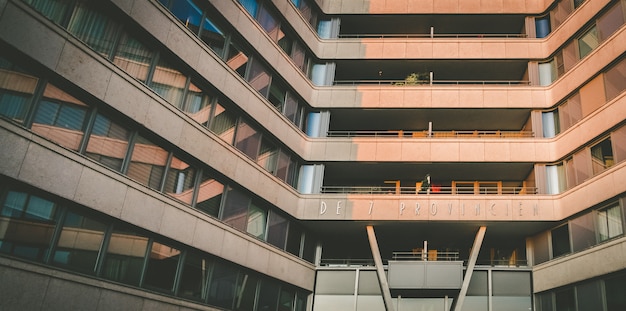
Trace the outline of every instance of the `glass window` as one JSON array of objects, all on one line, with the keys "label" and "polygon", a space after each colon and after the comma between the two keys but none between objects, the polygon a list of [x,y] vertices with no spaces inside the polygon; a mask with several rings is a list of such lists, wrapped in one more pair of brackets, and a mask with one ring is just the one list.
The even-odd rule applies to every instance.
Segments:
[{"label": "glass window", "polygon": [[22,192],[14,191],[7,191],[1,208],[0,219],[0,252],[15,256],[42,262],[50,249],[52,239],[57,222],[57,212],[56,205],[52,202],[42,198]]},{"label": "glass window", "polygon": [[187,77],[164,59],[160,59],[155,69],[149,86],[158,94],[167,101],[180,109],[182,108],[183,103],[182,99],[187,81]]},{"label": "glass window", "polygon": [[317,245],[316,241],[313,237],[313,236],[307,233],[305,235],[302,258],[310,262],[314,262]]},{"label": "glass window", "polygon": [[246,10],[251,16],[256,17],[256,14],[258,6],[258,0],[239,0],[239,1]]},{"label": "glass window", "polygon": [[187,204],[192,204],[195,186],[195,182],[197,171],[197,169],[175,156],[172,156],[169,168],[165,179],[164,192],[169,195]]},{"label": "glass window", "polygon": [[277,173],[278,149],[273,143],[264,137],[262,138],[260,148],[258,156],[256,162],[261,166],[267,171],[274,175]]},{"label": "glass window", "polygon": [[282,113],[286,98],[287,91],[285,85],[275,79],[272,83],[269,94],[268,99],[274,106],[278,111]]},{"label": "glass window", "polygon": [[277,310],[278,302],[278,298],[280,286],[275,281],[267,279],[262,280],[259,292],[257,310]]},{"label": "glass window", "polygon": [[210,124],[210,130],[216,134],[222,139],[229,144],[233,144],[235,135],[235,130],[237,123],[237,116],[233,113],[225,109],[221,104],[216,104],[214,114]]},{"label": "glass window", "polygon": [[591,153],[592,165],[593,173],[596,174],[600,173],[612,166],[613,166],[614,162],[611,139],[607,138],[599,143],[591,147]]},{"label": "glass window", "polygon": [[616,97],[623,92],[626,88],[626,58],[622,58],[621,60],[605,72],[604,77],[604,82],[607,101],[609,101]]},{"label": "glass window", "polygon": [[261,134],[257,129],[250,125],[246,122],[244,120],[240,119],[237,129],[236,135],[235,142],[234,146],[245,154],[252,159],[256,161],[260,146]]},{"label": "glass window", "polygon": [[203,13],[201,9],[191,0],[180,0],[178,1],[173,1],[170,10],[181,22],[195,34],[198,34]]},{"label": "glass window", "polygon": [[355,289],[355,283],[356,271],[318,271],[315,284],[315,295],[354,295]]},{"label": "glass window", "polygon": [[147,80],[151,65],[155,54],[143,43],[127,33],[124,33],[121,37],[116,53],[113,59],[113,63],[119,67],[134,78],[145,83]]},{"label": "glass window", "polygon": [[378,279],[377,272],[372,270],[371,271],[367,270],[359,270],[358,291],[358,295],[381,295],[381,290]]},{"label": "glass window", "polygon": [[303,292],[297,292],[296,295],[295,307],[294,310],[297,311],[304,311],[306,310],[307,302],[307,294]]},{"label": "glass window", "polygon": [[290,161],[287,178],[286,181],[289,185],[295,188],[298,186],[298,181],[300,168],[300,164],[297,160],[292,158]]},{"label": "glass window", "polygon": [[285,151],[281,149],[278,155],[276,172],[275,175],[282,180],[287,180],[288,171],[290,162],[290,159],[289,154],[285,153]]},{"label": "glass window", "polygon": [[260,25],[274,42],[278,42],[280,30],[279,23],[275,16],[274,12],[268,7],[267,3],[261,6],[258,13],[257,20]]},{"label": "glass window", "polygon": [[243,311],[254,310],[255,298],[256,298],[257,288],[259,281],[259,277],[253,274],[241,272],[239,276],[236,295],[235,299],[234,310],[237,311]]},{"label": "glass window", "polygon": [[144,285],[147,287],[168,292],[172,292],[179,259],[180,259],[181,251],[176,248],[169,245],[164,244],[154,241],[151,246],[144,278]]},{"label": "glass window", "polygon": [[226,34],[221,30],[222,28],[216,22],[214,18],[207,16],[204,20],[200,34],[200,38],[219,56],[223,56],[223,52],[225,47],[226,38]]},{"label": "glass window", "polygon": [[103,240],[105,231],[107,227],[105,224],[94,218],[75,211],[68,211],[62,225],[62,230],[54,253],[52,259],[53,264],[72,270],[88,274],[95,274],[97,260]]},{"label": "glass window", "polygon": [[252,62],[248,76],[247,80],[253,88],[259,92],[263,96],[267,98],[268,96],[268,92],[271,80],[271,75],[264,65],[256,57]]},{"label": "glass window", "polygon": [[605,13],[598,19],[597,24],[600,40],[603,41],[609,37],[618,29],[624,24],[624,14],[622,6],[622,2],[618,2],[610,9]]},{"label": "glass window", "polygon": [[246,71],[250,58],[249,53],[245,51],[241,48],[235,43],[231,41],[228,50],[228,54],[226,58],[226,63],[229,67],[237,72],[241,77],[245,77]]},{"label": "glass window", "polygon": [[197,122],[201,124],[206,124],[208,121],[211,109],[211,96],[195,84],[192,81],[187,88],[187,92],[184,104],[182,108],[183,111]]},{"label": "glass window", "polygon": [[586,249],[596,244],[596,235],[594,227],[594,213],[588,213],[570,221],[570,229],[572,237],[572,243],[573,251],[576,252]]},{"label": "glass window", "polygon": [[556,292],[554,297],[556,309],[556,311],[576,311],[576,304],[575,300],[574,287],[563,289]]},{"label": "glass window", "polygon": [[271,211],[269,215],[268,233],[267,238],[267,242],[281,249],[284,249],[286,244],[287,230],[289,225],[289,221],[278,213]]},{"label": "glass window", "polygon": [[286,250],[290,253],[296,256],[300,256],[301,243],[302,237],[302,229],[293,222],[292,221],[289,225],[287,240],[287,245]]},{"label": "glass window", "polygon": [[187,252],[183,265],[182,272],[180,279],[180,284],[178,290],[178,294],[183,297],[190,298],[195,300],[204,301],[206,298],[206,288],[208,285],[208,280],[211,262],[205,256],[191,252]]},{"label": "glass window", "polygon": [[551,138],[555,136],[560,133],[559,115],[557,109],[545,112],[542,112],[543,137],[547,138]]},{"label": "glass window", "polygon": [[[603,304],[602,293],[600,281],[593,281],[576,286],[576,291],[578,306],[578,310],[595,310]],[[601,307],[598,309],[602,309]]]},{"label": "glass window", "polygon": [[617,311],[626,310],[626,295],[623,294],[626,292],[626,274],[619,275],[610,277],[605,280],[605,286],[607,311]]},{"label": "glass window", "polygon": [[474,271],[471,278],[467,293],[468,296],[488,296],[488,271]]},{"label": "glass window", "polygon": [[568,231],[569,226],[567,224],[554,229],[551,231],[552,247],[552,259],[570,253],[570,248],[569,229]]},{"label": "glass window", "polygon": [[536,38],[543,38],[547,36],[551,32],[550,23],[550,17],[548,13],[547,15],[540,17],[535,18]]},{"label": "glass window", "polygon": [[123,161],[127,153],[130,136],[130,131],[118,123],[98,112],[88,142],[86,152],[86,156],[95,160],[106,166],[115,170],[120,171],[122,167]]},{"label": "glass window", "polygon": [[615,237],[623,234],[623,227],[621,206],[617,202],[616,204],[607,208],[602,209],[597,212],[597,224],[598,236],[600,241],[604,241]]},{"label": "glass window", "polygon": [[293,50],[291,54],[291,57],[294,63],[302,72],[306,73],[306,51],[302,45],[298,42],[296,41],[293,46]]},{"label": "glass window", "polygon": [[281,289],[279,296],[278,309],[278,311],[292,311],[294,306],[294,294],[293,289],[283,286]]},{"label": "glass window", "polygon": [[546,165],[546,181],[547,187],[546,192],[549,194],[557,194],[563,192],[567,189],[567,183],[565,177],[565,171],[564,167],[562,163],[555,165]]},{"label": "glass window", "polygon": [[537,294],[536,297],[537,301],[536,302],[536,306],[538,307],[537,311],[553,311],[553,305],[552,292],[549,292],[545,293]]},{"label": "glass window", "polygon": [[598,34],[596,26],[591,27],[585,34],[578,39],[579,49],[579,55],[581,59],[588,55],[592,51],[599,45],[599,41]]},{"label": "glass window", "polygon": [[525,296],[530,298],[531,292],[531,276],[529,272],[496,271],[494,271],[492,275],[493,289],[493,296]]},{"label": "glass window", "polygon": [[88,106],[79,100],[53,86],[48,84],[44,92],[44,97],[37,107],[32,126],[33,131],[65,147],[75,151],[79,149],[83,136],[83,125],[86,119]]},{"label": "glass window", "polygon": [[208,303],[212,305],[228,309],[232,309],[237,290],[238,271],[234,266],[220,261],[215,263],[209,287],[208,299]]},{"label": "glass window", "polygon": [[101,8],[96,7],[100,2],[81,0],[76,6],[68,25],[67,30],[85,43],[97,52],[106,57],[110,57],[114,46],[115,40],[118,35],[119,25],[103,13]]},{"label": "glass window", "polygon": [[23,0],[45,16],[58,24],[62,23],[67,14],[71,4],[75,1],[71,0],[50,0],[46,1],[38,0]]},{"label": "glass window", "polygon": [[38,82],[38,78],[27,74],[25,70],[18,68],[4,58],[0,57],[0,115],[4,116],[20,123],[24,122],[24,120],[31,106],[31,100],[36,88]]},{"label": "glass window", "polygon": [[264,240],[265,236],[267,221],[267,210],[259,206],[253,202],[249,206],[247,220],[247,224],[246,228],[247,232],[257,238]]},{"label": "glass window", "polygon": [[148,244],[148,237],[127,225],[115,224],[111,233],[102,269],[102,276],[107,279],[131,285],[138,286],[143,268],[144,261]]},{"label": "glass window", "polygon": [[207,172],[203,171],[200,183],[198,189],[196,208],[214,217],[218,217],[219,211],[224,190],[224,185],[215,179]]},{"label": "glass window", "polygon": [[246,230],[248,207],[250,198],[242,192],[233,188],[229,187],[227,193],[221,218],[224,222],[242,231]]},{"label": "glass window", "polygon": [[161,182],[169,154],[169,152],[141,136],[137,136],[136,140],[134,144],[130,162],[127,173],[129,177],[149,187],[160,191],[161,187]]}]

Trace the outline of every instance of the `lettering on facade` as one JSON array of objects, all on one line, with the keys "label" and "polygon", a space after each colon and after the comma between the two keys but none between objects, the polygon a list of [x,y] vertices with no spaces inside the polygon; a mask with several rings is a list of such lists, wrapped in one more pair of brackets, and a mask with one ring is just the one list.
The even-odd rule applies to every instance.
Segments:
[{"label": "lettering on facade", "polygon": [[[496,217],[501,216],[508,218],[510,207],[508,202],[500,204],[494,202],[485,205],[484,212],[491,216]],[[531,208],[520,200],[515,208],[517,211],[517,216],[539,216],[539,208],[537,203],[533,203]],[[447,215],[450,216],[456,215],[461,216],[465,216],[465,202],[460,202],[457,206],[453,203],[447,202]],[[436,217],[440,210],[440,203],[435,201],[430,203],[427,208],[427,214]],[[344,200],[339,200],[336,202],[335,215],[342,215],[344,212]],[[401,201],[398,205],[398,216],[404,216],[407,206],[407,202]],[[328,205],[326,201],[321,201],[319,211],[319,215],[325,215],[328,211]],[[368,201],[364,207],[368,209],[367,215],[371,215],[376,207],[374,201]],[[474,203],[474,212],[472,216],[480,216],[482,211],[481,203]],[[415,202],[414,215],[421,216],[421,202]],[[359,208],[357,203],[353,208]]]}]

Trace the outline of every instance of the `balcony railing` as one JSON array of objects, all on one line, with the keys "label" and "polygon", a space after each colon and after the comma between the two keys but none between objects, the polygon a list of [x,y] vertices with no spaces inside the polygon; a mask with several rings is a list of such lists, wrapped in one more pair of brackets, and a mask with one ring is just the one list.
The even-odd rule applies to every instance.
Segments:
[{"label": "balcony railing", "polygon": [[531,82],[527,80],[440,80],[424,81],[421,83],[408,83],[404,80],[395,80],[387,79],[385,80],[335,80],[333,84],[336,85],[383,85],[387,86],[389,85],[401,87],[410,86],[419,86],[446,85],[494,85],[517,86],[527,86],[531,85]]},{"label": "balcony railing", "polygon": [[490,195],[518,195],[537,194],[537,188],[520,186],[482,187],[478,188],[471,186],[464,187],[438,186],[434,186],[428,190],[421,190],[414,187],[377,186],[323,186],[320,192],[326,194],[363,194],[386,195],[400,194],[405,195]]},{"label": "balcony railing", "polygon": [[394,137],[399,138],[531,138],[535,137],[534,131],[504,131],[498,130],[486,131],[482,130],[466,131],[457,131],[453,130],[449,131],[434,131],[420,130],[416,131],[406,130],[389,130],[387,131],[328,131],[327,136],[330,137],[379,137],[390,138]]},{"label": "balcony railing", "polygon": [[392,252],[392,260],[421,261],[459,261],[459,252],[447,251],[430,250],[426,252],[422,251],[402,252]]},{"label": "balcony railing", "polygon": [[402,39],[409,38],[475,38],[479,39],[490,38],[528,38],[527,34],[340,34],[338,37],[341,39],[357,38],[358,39],[365,38],[369,39],[398,38]]}]

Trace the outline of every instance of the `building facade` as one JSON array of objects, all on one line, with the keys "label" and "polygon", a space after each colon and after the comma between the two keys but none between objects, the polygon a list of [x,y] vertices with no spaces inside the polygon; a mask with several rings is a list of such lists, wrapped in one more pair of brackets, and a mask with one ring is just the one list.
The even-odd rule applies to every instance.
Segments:
[{"label": "building facade", "polygon": [[433,1],[429,0],[0,0],[0,310],[241,310],[312,311],[335,310],[537,310],[626,310],[626,26],[626,0]]}]

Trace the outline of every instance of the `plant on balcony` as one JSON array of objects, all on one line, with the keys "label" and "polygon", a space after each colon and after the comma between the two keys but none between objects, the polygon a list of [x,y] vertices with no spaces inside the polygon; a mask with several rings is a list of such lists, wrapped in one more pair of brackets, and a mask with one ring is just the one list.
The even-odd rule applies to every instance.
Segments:
[{"label": "plant on balcony", "polygon": [[401,82],[397,82],[393,84],[397,85],[417,85],[428,84],[430,81],[430,74],[427,72],[423,72],[421,73],[412,73],[406,76],[406,78]]}]

